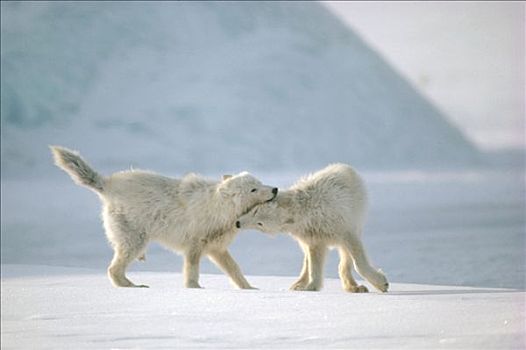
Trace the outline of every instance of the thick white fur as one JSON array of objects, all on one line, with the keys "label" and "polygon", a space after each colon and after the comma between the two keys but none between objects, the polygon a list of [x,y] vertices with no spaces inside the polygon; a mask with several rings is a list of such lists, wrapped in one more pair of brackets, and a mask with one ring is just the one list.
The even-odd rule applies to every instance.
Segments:
[{"label": "thick white fur", "polygon": [[388,283],[384,274],[371,266],[363,247],[361,235],[366,213],[367,201],[365,186],[356,171],[348,165],[334,164],[300,180],[288,190],[280,192],[275,200],[255,207],[236,222],[237,228],[250,228],[269,233],[288,232],[298,241],[305,254],[303,267],[299,278],[290,288],[294,290],[307,290],[316,291],[321,289],[323,280],[323,268],[327,247],[337,247],[340,254],[339,274],[344,289],[351,292],[368,292],[367,288],[357,284],[352,275],[353,262],[356,271],[378,289],[384,292],[388,290]]},{"label": "thick white fur", "polygon": [[234,226],[236,219],[253,207],[275,197],[278,189],[263,185],[258,180],[246,172],[233,176],[225,176],[222,181],[210,181],[193,174],[188,175],[180,179],[171,178],[144,171],[122,171],[105,178],[96,172],[75,152],[61,147],[51,147],[56,164],[70,174],[76,182],[93,190],[100,196],[103,205],[102,214],[106,235],[114,250],[114,257],[108,269],[109,278],[116,287],[146,287],[142,285],[135,285],[125,275],[127,266],[135,259],[144,260],[147,244],[151,241],[155,241],[171,249],[184,254],[184,285],[189,288],[199,288],[199,260],[205,254],[228,275],[237,287],[247,289],[252,288],[229,253],[227,248],[238,231]]}]

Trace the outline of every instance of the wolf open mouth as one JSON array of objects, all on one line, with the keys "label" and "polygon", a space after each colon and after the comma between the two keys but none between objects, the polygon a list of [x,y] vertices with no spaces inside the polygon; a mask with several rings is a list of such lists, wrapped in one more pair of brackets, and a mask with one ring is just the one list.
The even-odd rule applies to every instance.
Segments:
[{"label": "wolf open mouth", "polygon": [[269,202],[273,200],[277,197],[277,192],[275,193],[273,193],[273,197],[266,201],[266,202],[264,203]]},{"label": "wolf open mouth", "polygon": [[[249,212],[254,208],[259,205],[264,204],[262,203],[258,204],[256,204],[252,206],[247,208],[240,216],[243,216]],[[273,197],[265,201],[264,203],[267,203],[273,201],[277,196],[277,192],[275,193],[273,193]]]},{"label": "wolf open mouth", "polygon": [[[246,214],[252,210],[254,208],[259,205],[263,204],[264,203],[259,203],[247,208],[245,211],[244,210],[240,216],[242,216]],[[275,193],[272,198],[269,199],[264,202],[265,203],[271,202],[273,200],[277,197],[277,193]]]}]

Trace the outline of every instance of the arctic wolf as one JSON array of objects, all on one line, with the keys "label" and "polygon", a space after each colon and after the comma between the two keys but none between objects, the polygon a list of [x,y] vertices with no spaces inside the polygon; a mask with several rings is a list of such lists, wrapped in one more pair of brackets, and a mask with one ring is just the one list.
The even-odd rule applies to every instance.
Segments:
[{"label": "arctic wolf", "polygon": [[102,214],[106,235],[114,250],[114,256],[108,268],[108,275],[113,285],[120,287],[148,287],[143,285],[136,285],[125,276],[126,268],[135,259],[144,259],[147,244],[151,241],[155,241],[184,255],[184,286],[190,288],[199,288],[199,264],[201,256],[206,255],[231,278],[232,282],[239,288],[248,289],[252,288],[243,275],[237,264],[226,249],[239,231],[233,226],[237,218],[256,205],[274,199],[279,189],[264,185],[258,180],[246,172],[233,176],[225,175],[222,181],[210,181],[193,174],[178,179],[162,176],[152,172],[140,171],[124,171],[115,173],[107,177],[100,175],[83,160],[78,153],[59,146],[50,146],[56,165],[66,171],[77,184],[85,186],[97,193],[102,201]]},{"label": "arctic wolf", "polygon": [[250,228],[269,233],[280,232],[288,232],[298,241],[305,254],[302,271],[298,280],[290,288],[294,290],[303,290],[316,291],[321,289],[323,280],[323,265],[327,247],[337,247],[340,255],[339,273],[344,289],[350,292],[368,292],[367,288],[357,284],[352,275],[352,264],[361,276],[382,292],[386,292],[389,285],[383,272],[372,267],[366,255],[361,239],[361,235],[365,217],[367,200],[365,187],[359,176],[350,166],[342,164],[333,164],[316,173],[302,179],[286,191],[281,191],[275,200],[256,206],[248,213],[240,217],[236,224],[237,228]]}]

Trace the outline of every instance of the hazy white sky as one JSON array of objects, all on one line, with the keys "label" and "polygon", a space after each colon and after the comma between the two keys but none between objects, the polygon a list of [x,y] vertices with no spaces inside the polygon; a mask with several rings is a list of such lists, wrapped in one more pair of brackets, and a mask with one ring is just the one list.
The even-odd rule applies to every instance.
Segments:
[{"label": "hazy white sky", "polygon": [[524,84],[525,7],[524,2],[389,2],[329,1],[324,3],[339,16],[441,110],[473,141],[481,148],[524,147],[524,103],[525,99]]}]

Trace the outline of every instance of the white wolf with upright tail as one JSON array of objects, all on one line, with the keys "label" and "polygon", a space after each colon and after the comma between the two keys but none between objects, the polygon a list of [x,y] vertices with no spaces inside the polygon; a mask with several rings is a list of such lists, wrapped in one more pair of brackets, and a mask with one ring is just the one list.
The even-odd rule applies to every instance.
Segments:
[{"label": "white wolf with upright tail", "polygon": [[367,288],[357,284],[352,275],[353,264],[358,273],[382,292],[386,292],[389,285],[384,274],[370,264],[363,246],[361,236],[365,218],[367,199],[365,187],[360,177],[353,168],[344,164],[333,164],[299,181],[289,189],[281,192],[274,201],[258,205],[236,222],[237,228],[251,228],[270,233],[277,232],[288,232],[298,241],[305,254],[303,268],[299,278],[290,289],[316,291],[321,289],[323,280],[323,268],[327,247],[337,247],[340,254],[339,274],[344,289],[350,292],[368,292]]},{"label": "white wolf with upright tail", "polygon": [[266,186],[249,174],[245,172],[233,176],[225,175],[222,181],[213,181],[191,174],[179,179],[172,178],[145,171],[124,171],[115,173],[107,177],[100,175],[83,160],[78,153],[59,146],[50,146],[56,165],[66,171],[77,184],[85,186],[97,193],[102,201],[102,214],[106,235],[114,250],[114,256],[108,268],[108,276],[114,285],[120,287],[147,287],[143,285],[136,285],[126,277],[126,268],[135,259],[144,259],[147,244],[151,241],[155,241],[171,249],[184,254],[184,285],[189,288],[199,288],[199,264],[201,256],[206,255],[221,269],[228,274],[234,284],[239,288],[248,289],[252,288],[243,275],[239,267],[227,250],[238,231],[234,226],[236,219],[256,205],[272,199],[277,195],[277,188]]}]

